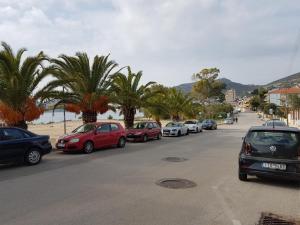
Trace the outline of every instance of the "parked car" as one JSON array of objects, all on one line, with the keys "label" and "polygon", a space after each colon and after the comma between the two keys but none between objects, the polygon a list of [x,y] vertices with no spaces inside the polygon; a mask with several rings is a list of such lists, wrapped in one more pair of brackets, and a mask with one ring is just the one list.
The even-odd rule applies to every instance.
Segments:
[{"label": "parked car", "polygon": [[178,136],[187,135],[189,134],[188,127],[183,124],[184,123],[176,122],[171,122],[167,124],[166,125],[166,126],[162,128],[162,132],[163,136]]},{"label": "parked car", "polygon": [[258,127],[251,127],[243,141],[241,150],[239,156],[239,179],[243,181],[247,181],[247,175],[268,176],[300,180],[300,130],[296,128],[282,127],[275,127],[262,126]]},{"label": "parked car", "polygon": [[226,118],[224,121],[225,124],[233,124],[234,122],[234,121],[232,117],[228,117],[230,118]]},{"label": "parked car", "polygon": [[217,128],[217,124],[214,120],[210,119],[207,119],[203,121],[202,124],[202,128],[208,130],[208,129],[212,130],[216,130]]},{"label": "parked car", "polygon": [[161,128],[156,122],[148,121],[147,122],[143,122],[135,123],[132,129],[129,129],[126,131],[127,135],[127,140],[130,141],[141,141],[145,142],[149,140],[150,139],[161,139]]},{"label": "parked car", "polygon": [[184,124],[184,125],[188,127],[188,131],[191,132],[195,132],[197,133],[202,132],[202,123],[197,121],[198,120],[187,120],[189,121],[185,121]]},{"label": "parked car", "polygon": [[35,165],[39,163],[42,159],[43,155],[50,153],[52,149],[51,143],[49,141],[49,136],[45,135],[38,135],[23,129],[12,127],[0,127],[0,163],[17,162],[24,162],[29,165]]},{"label": "parked car", "polygon": [[81,126],[75,129],[71,134],[60,137],[56,145],[56,148],[61,150],[65,152],[76,151],[82,151],[88,154],[93,152],[96,149],[114,146],[117,146],[121,148],[125,147],[126,141],[126,134],[125,130],[122,125],[116,122],[100,122],[96,123],[88,123]]},{"label": "parked car", "polygon": [[276,126],[274,127],[279,126],[287,127],[287,124],[283,121],[277,120],[279,119],[275,119],[273,120],[269,120],[264,123],[263,126],[273,126],[271,127]]}]

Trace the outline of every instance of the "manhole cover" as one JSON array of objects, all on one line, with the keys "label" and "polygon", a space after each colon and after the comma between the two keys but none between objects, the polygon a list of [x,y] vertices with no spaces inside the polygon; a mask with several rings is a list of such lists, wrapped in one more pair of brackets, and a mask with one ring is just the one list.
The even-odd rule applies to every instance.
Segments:
[{"label": "manhole cover", "polygon": [[260,220],[258,224],[259,225],[300,225],[300,221],[298,221],[298,222],[290,218],[285,218],[281,216],[276,215],[271,213],[262,213]]},{"label": "manhole cover", "polygon": [[162,159],[165,161],[172,162],[182,162],[188,160],[188,159],[181,157],[167,157]]},{"label": "manhole cover", "polygon": [[157,182],[156,184],[163,187],[167,188],[176,189],[180,189],[191,188],[196,186],[198,185],[194,182],[186,179],[174,178],[165,178],[167,179],[162,179]]}]

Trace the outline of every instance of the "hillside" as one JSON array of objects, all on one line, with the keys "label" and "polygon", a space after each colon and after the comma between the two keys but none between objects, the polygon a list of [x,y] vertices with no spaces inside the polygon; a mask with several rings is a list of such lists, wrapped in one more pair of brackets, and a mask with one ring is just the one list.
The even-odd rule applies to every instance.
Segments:
[{"label": "hillside", "polygon": [[[233,82],[230,80],[225,78],[221,78],[220,81],[226,84],[226,89],[235,89],[238,96],[242,96],[249,95],[247,94],[260,86],[258,85],[247,85],[235,82]],[[190,92],[194,83],[187,83],[176,86],[175,88],[179,89],[185,92]]]},{"label": "hillside", "polygon": [[300,72],[293,74],[288,76],[274,81],[266,85],[264,85],[264,87],[269,89],[278,87],[289,86],[293,86],[300,83]]}]

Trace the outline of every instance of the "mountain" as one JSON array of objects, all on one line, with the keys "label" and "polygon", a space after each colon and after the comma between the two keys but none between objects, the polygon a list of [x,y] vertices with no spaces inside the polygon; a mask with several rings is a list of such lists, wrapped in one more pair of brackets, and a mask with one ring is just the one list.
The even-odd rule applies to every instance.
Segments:
[{"label": "mountain", "polygon": [[[252,91],[255,89],[261,87],[258,85],[247,85],[231,81],[231,80],[224,78],[222,78],[218,79],[222,82],[226,84],[226,89],[234,89],[236,90],[236,94],[241,97],[250,94],[248,93]],[[194,83],[185,83],[174,87],[181,90],[187,93],[188,92],[190,92]]]},{"label": "mountain", "polygon": [[295,85],[300,83],[300,72],[293,74],[283,78],[279,79],[267,84],[268,85],[264,85],[265,88],[270,89],[280,87],[287,86],[285,85],[291,86],[295,86]]}]

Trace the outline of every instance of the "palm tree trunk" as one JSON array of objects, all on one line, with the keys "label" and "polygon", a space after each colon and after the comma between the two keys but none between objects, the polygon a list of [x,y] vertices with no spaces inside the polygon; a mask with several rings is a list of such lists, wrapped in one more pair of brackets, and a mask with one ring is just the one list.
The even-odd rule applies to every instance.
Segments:
[{"label": "palm tree trunk", "polygon": [[155,120],[160,127],[162,126],[159,115],[158,117],[155,117]]},{"label": "palm tree trunk", "polygon": [[125,127],[128,128],[132,128],[134,123],[135,111],[135,109],[133,108],[129,109],[124,110],[124,119]]},{"label": "palm tree trunk", "polygon": [[86,111],[84,112],[82,112],[82,119],[84,124],[86,123],[90,123],[98,121],[97,120],[97,114],[96,112]]},{"label": "palm tree trunk", "polygon": [[23,121],[19,121],[18,123],[12,125],[12,126],[20,128],[27,130],[28,128],[28,126],[25,120],[21,120]]}]

